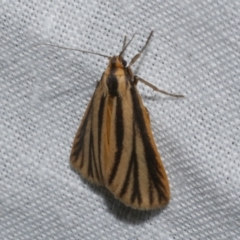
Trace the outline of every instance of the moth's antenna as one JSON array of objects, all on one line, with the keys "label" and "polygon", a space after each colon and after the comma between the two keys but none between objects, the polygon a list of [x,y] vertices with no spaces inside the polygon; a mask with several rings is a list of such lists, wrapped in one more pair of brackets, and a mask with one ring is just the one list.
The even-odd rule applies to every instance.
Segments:
[{"label": "moth's antenna", "polygon": [[126,45],[126,43],[127,37],[125,35],[122,48],[122,51]]},{"label": "moth's antenna", "polygon": [[142,48],[139,53],[141,54],[145,49],[147,46],[153,34],[153,31],[151,31],[149,36],[148,37],[148,38],[145,44]]},{"label": "moth's antenna", "polygon": [[108,58],[110,61],[111,57],[106,55],[105,55],[89,51],[87,51],[79,49],[65,47],[52,44],[41,43],[39,44],[35,44],[34,46],[44,45],[47,46],[51,46],[59,48],[68,50],[72,50],[81,52],[86,53],[97,55]]},{"label": "moth's antenna", "polygon": [[128,66],[130,67],[130,66],[134,64],[141,55],[142,53],[146,48],[153,34],[153,31],[151,31],[149,36],[145,44],[139,52],[139,53],[135,55],[131,61]]},{"label": "moth's antenna", "polygon": [[128,46],[132,41],[136,34],[137,33],[135,33],[130,40],[123,48],[119,55],[120,57],[122,55]]}]

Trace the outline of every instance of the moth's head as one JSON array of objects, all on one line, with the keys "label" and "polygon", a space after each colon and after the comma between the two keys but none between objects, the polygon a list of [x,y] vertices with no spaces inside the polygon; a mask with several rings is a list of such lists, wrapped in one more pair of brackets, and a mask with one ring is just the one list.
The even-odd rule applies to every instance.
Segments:
[{"label": "moth's head", "polygon": [[124,59],[123,56],[124,52],[133,39],[135,35],[136,34],[134,34],[130,41],[126,44],[126,38],[125,36],[124,41],[122,49],[118,56],[109,57],[109,61],[108,68],[123,68],[121,69],[127,68],[127,63]]},{"label": "moth's head", "polygon": [[116,56],[110,57],[109,62],[109,67],[114,68],[126,68],[127,64],[127,63],[123,58],[121,55]]}]

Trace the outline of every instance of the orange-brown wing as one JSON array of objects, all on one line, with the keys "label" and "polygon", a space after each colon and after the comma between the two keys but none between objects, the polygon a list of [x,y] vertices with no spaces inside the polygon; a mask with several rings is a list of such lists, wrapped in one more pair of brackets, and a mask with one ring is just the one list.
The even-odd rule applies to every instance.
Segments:
[{"label": "orange-brown wing", "polygon": [[[109,126],[110,131],[109,135],[109,153],[105,176],[105,185],[116,197],[126,205],[134,208],[143,210],[159,208],[167,204],[170,198],[170,189],[166,173],[155,143],[152,132],[148,112],[144,106],[141,98],[136,88],[133,84],[128,84],[127,87],[118,86],[119,94],[113,99],[111,114],[111,120]],[[119,80],[119,85],[121,84]]]},{"label": "orange-brown wing", "polygon": [[102,166],[106,152],[106,141],[107,139],[103,136],[106,136],[107,128],[106,120],[107,114],[107,102],[108,100],[104,93],[103,85],[100,80],[97,86],[92,98],[88,106],[79,128],[77,132],[74,140],[70,157],[70,162],[73,168],[74,168],[80,173],[82,177],[88,180],[93,183],[97,184],[104,185],[103,167]]}]

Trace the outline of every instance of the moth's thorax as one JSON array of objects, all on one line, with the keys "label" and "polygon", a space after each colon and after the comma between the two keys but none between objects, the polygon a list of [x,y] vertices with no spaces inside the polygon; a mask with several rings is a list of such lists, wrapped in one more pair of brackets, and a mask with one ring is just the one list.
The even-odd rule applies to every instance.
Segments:
[{"label": "moth's thorax", "polygon": [[114,56],[110,58],[108,66],[104,73],[103,72],[102,83],[104,88],[104,92],[109,95],[114,96],[124,95],[128,86],[129,88],[133,79],[133,74],[130,68],[126,66],[127,64],[125,60],[120,56]]},{"label": "moth's thorax", "polygon": [[117,77],[123,77],[132,78],[133,76],[133,74],[130,68],[130,67],[125,66],[127,65],[127,63],[123,58],[122,56],[114,56],[110,58],[108,66],[105,72],[105,75],[115,75]]}]

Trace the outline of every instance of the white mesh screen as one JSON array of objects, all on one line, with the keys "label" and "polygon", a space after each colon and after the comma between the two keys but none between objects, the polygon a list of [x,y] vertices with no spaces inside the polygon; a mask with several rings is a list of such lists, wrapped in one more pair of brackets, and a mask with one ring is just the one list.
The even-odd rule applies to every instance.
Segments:
[{"label": "white mesh screen", "polygon": [[[0,3],[0,143],[0,239],[178,239],[240,239],[240,66],[239,42],[240,22],[240,1],[218,1],[136,1],[131,3],[123,0],[109,2],[72,0],[40,1],[36,0],[14,1],[4,1]],[[82,117],[96,85],[107,64],[107,60],[99,56],[44,46],[34,46],[40,43],[51,43],[63,46],[87,50],[108,55],[118,54],[121,49],[124,35],[131,37],[133,33],[138,33],[126,52],[125,57],[128,62],[142,46],[151,30],[154,30],[153,38],[140,60],[133,67],[134,73],[164,90],[185,95],[184,99],[171,98],[156,92],[141,83],[137,86],[150,113],[154,135],[168,175],[171,187],[171,201],[165,209],[159,211],[141,212],[124,207],[106,189],[93,186],[82,180],[69,166],[69,156],[73,139]]]}]

